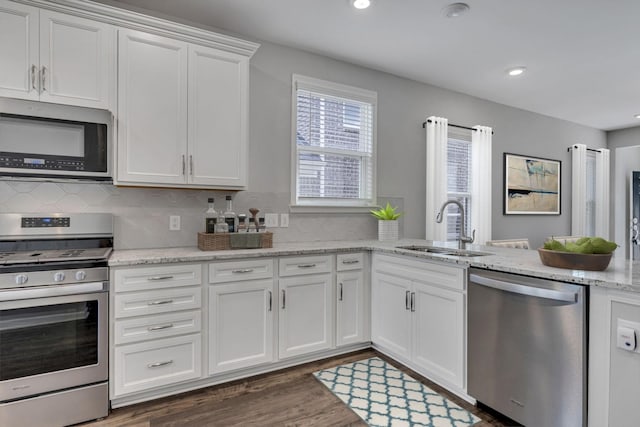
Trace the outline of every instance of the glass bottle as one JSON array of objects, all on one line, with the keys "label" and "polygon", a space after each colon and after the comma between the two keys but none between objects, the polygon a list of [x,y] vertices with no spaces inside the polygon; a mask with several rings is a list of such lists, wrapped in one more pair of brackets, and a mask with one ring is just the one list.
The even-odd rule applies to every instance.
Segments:
[{"label": "glass bottle", "polygon": [[228,227],[228,231],[231,233],[236,232],[237,228],[237,218],[235,212],[233,211],[232,200],[232,196],[226,196],[227,206],[226,210],[224,213],[224,219]]},{"label": "glass bottle", "polygon": [[218,218],[218,214],[214,207],[214,198],[208,198],[208,208],[205,213],[205,233],[214,233],[216,230],[216,223]]}]

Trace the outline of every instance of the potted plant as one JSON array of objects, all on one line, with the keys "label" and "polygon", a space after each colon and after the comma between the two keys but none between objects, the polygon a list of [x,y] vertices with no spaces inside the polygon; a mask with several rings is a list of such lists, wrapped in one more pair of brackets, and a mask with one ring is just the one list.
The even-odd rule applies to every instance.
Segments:
[{"label": "potted plant", "polygon": [[392,207],[388,201],[385,207],[375,210],[371,210],[370,212],[374,217],[378,219],[378,240],[382,241],[397,240],[398,238],[398,223],[397,219],[403,214],[396,212],[397,207]]}]

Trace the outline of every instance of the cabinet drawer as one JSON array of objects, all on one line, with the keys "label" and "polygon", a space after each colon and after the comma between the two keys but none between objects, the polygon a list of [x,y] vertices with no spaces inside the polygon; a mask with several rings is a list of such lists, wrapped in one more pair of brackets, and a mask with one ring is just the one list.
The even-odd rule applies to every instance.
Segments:
[{"label": "cabinet drawer", "polygon": [[301,275],[332,272],[331,255],[324,255],[322,256],[307,256],[299,257],[279,258],[279,274],[281,277]]},{"label": "cabinet drawer", "polygon": [[172,312],[182,310],[196,309],[201,307],[201,297],[202,291],[200,287],[189,287],[187,288],[181,288],[165,290],[141,292],[121,294],[116,294],[114,308],[115,318],[123,318],[127,317]]},{"label": "cabinet drawer", "polygon": [[209,263],[209,283],[219,283],[271,278],[273,277],[273,258],[259,259],[251,261],[237,261],[213,263]]},{"label": "cabinet drawer", "polygon": [[337,254],[337,261],[336,270],[339,271],[355,270],[362,269],[364,262],[364,253],[348,253],[344,254]]},{"label": "cabinet drawer", "polygon": [[116,321],[114,325],[114,341],[116,345],[138,342],[152,339],[165,338],[172,336],[181,335],[200,332],[202,315],[200,310],[194,310],[143,317],[139,317],[123,320]]},{"label": "cabinet drawer", "polygon": [[161,289],[185,286],[199,285],[202,281],[202,268],[201,264],[178,264],[174,265],[166,265],[150,267],[126,269],[118,269],[114,270],[114,288],[115,292],[125,292],[143,290]]},{"label": "cabinet drawer", "polygon": [[446,265],[437,262],[425,261],[393,256],[374,254],[374,271],[390,274],[395,276],[417,281],[440,287],[462,291],[466,290],[466,282],[467,272],[466,268]]},{"label": "cabinet drawer", "polygon": [[142,343],[120,346],[115,348],[115,394],[120,395],[142,391],[183,381],[200,378],[202,373],[201,362],[201,338],[199,334],[170,338]]}]

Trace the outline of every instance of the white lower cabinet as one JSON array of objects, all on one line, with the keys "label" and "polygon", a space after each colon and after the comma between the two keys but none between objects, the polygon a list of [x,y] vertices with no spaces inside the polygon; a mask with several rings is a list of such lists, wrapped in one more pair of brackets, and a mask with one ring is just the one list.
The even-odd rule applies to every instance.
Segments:
[{"label": "white lower cabinet", "polygon": [[156,387],[169,385],[179,382],[200,378],[201,374],[201,334],[188,335],[133,344],[115,348],[115,363],[118,374],[115,378],[115,391],[117,395],[149,390]]},{"label": "white lower cabinet", "polygon": [[149,267],[111,268],[112,291],[111,318],[111,398],[114,399],[202,378],[202,313],[201,309],[202,293],[202,265],[185,263]]},{"label": "white lower cabinet", "polygon": [[273,296],[274,280],[268,279],[241,281],[228,284],[218,284],[209,286],[209,375],[216,374],[237,369],[245,368],[273,361],[274,323],[273,311],[276,303]]},{"label": "white lower cabinet", "polygon": [[279,355],[281,359],[332,348],[332,335],[332,299],[331,295],[332,283],[331,273],[282,278],[279,282],[279,317]]},{"label": "white lower cabinet", "polygon": [[466,386],[466,268],[385,255],[375,254],[373,258],[372,285],[372,341],[375,346],[429,378],[459,393],[464,393]]},{"label": "white lower cabinet", "polygon": [[338,347],[366,341],[368,336],[367,332],[368,306],[365,302],[366,295],[364,265],[365,253],[347,253],[336,255],[336,346]]},{"label": "white lower cabinet", "polygon": [[276,307],[274,292],[274,277],[273,268],[274,260],[270,258],[261,258],[253,260],[247,260],[209,263],[208,309],[208,334],[209,338],[208,349],[208,374],[213,375],[272,362],[274,358],[274,311]]}]

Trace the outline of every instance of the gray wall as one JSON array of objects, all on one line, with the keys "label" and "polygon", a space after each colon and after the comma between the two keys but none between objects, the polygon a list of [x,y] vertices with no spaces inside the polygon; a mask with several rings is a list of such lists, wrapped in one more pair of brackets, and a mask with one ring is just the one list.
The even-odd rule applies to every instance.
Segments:
[{"label": "gray wall", "polygon": [[[302,51],[264,42],[251,61],[250,104],[249,189],[236,195],[235,211],[240,213],[251,207],[258,207],[264,212],[287,212],[290,197],[291,99],[291,74],[295,73],[378,91],[378,197],[380,204],[390,200],[405,212],[401,228],[401,236],[424,238],[425,176],[425,133],[421,123],[430,115],[445,116],[452,123],[469,126],[486,125],[494,128],[493,170],[493,238],[529,237],[533,247],[539,247],[547,235],[567,235],[570,230],[570,171],[568,146],[579,141],[593,148],[606,146],[605,132],[509,107]],[[67,193],[63,184],[20,185],[13,182],[0,185],[0,211],[39,211],[52,209],[110,211],[118,215],[116,245],[121,248],[195,245],[195,233],[199,228],[209,192],[184,190],[119,189],[101,184],[84,184],[81,191],[86,200]],[[562,214],[558,216],[506,216],[502,214],[503,152],[545,157],[562,161]],[[275,241],[287,241],[376,238],[376,222],[369,214],[290,214],[290,229],[276,229]],[[183,232],[168,232],[168,214],[182,214]],[[72,199],[79,203],[64,203]]]},{"label": "gray wall", "polygon": [[[251,191],[271,191],[289,193],[290,186],[291,108],[291,74],[296,73],[378,91],[378,188],[379,202],[384,203],[390,195],[404,200],[404,237],[424,238],[425,174],[425,133],[421,123],[430,115],[445,116],[452,123],[469,126],[486,125],[494,128],[492,191],[493,239],[528,237],[534,247],[540,246],[546,236],[570,234],[570,155],[566,148],[574,143],[583,143],[593,148],[606,146],[605,132],[513,108],[312,54],[264,42],[252,60],[251,75],[251,172],[249,185]],[[504,151],[562,160],[562,214],[558,216],[506,216],[502,215],[503,159]]]}]

